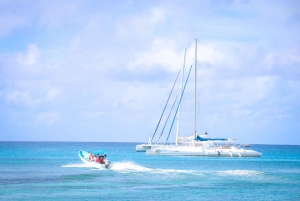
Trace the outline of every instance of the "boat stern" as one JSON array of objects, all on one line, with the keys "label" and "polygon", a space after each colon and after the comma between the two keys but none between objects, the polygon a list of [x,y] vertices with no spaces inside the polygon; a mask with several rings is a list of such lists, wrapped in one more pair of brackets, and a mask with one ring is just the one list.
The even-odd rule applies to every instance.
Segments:
[{"label": "boat stern", "polygon": [[147,144],[139,144],[141,145],[136,145],[136,152],[147,152],[145,151],[151,149],[151,145]]}]

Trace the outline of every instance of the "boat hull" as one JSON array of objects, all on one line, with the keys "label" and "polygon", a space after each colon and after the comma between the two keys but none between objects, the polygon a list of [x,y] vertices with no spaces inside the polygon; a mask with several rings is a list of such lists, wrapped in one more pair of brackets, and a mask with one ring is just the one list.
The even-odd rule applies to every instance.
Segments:
[{"label": "boat hull", "polygon": [[151,149],[151,145],[145,144],[139,144],[141,145],[137,145],[136,148],[136,152],[146,152],[146,150]]},{"label": "boat hull", "polygon": [[137,145],[136,148],[136,152],[145,152],[150,149],[162,148],[163,146],[164,145],[159,145],[145,144],[139,144],[141,145]]},{"label": "boat hull", "polygon": [[93,166],[105,168],[110,168],[111,166],[111,165],[110,161],[106,159],[104,160],[104,164],[101,164],[94,161],[90,161],[89,158],[89,154],[91,153],[84,151],[80,151],[79,150],[78,155],[82,162],[85,162],[83,163],[91,165]]},{"label": "boat hull", "polygon": [[180,156],[200,156],[219,157],[258,157],[262,155],[261,153],[256,151],[250,150],[233,148],[231,149],[206,149],[195,147],[179,147],[175,148],[164,148],[150,149],[146,150],[146,155],[159,155]]}]

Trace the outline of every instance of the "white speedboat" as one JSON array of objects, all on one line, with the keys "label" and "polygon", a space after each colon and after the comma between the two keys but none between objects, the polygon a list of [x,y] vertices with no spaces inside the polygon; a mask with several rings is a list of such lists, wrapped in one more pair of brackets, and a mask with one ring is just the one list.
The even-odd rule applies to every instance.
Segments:
[{"label": "white speedboat", "polygon": [[89,152],[80,150],[78,153],[79,158],[86,164],[89,164],[95,166],[101,166],[103,168],[109,168],[111,167],[111,163],[107,158],[106,152],[103,150],[98,150]]}]

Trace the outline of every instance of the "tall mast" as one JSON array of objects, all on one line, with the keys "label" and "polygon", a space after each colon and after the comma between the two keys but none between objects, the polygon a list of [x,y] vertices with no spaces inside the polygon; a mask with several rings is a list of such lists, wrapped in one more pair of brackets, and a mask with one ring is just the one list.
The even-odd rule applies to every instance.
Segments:
[{"label": "tall mast", "polygon": [[[185,65],[186,54],[186,50],[185,48],[184,55],[184,60],[182,69],[181,82],[180,95],[182,94],[183,86],[184,71]],[[180,110],[181,106],[179,104],[179,108],[177,118],[177,125],[176,140],[176,145],[178,145],[179,131],[179,124],[180,114]]]},{"label": "tall mast", "polygon": [[195,87],[194,96],[195,94],[194,101],[195,101],[194,106],[194,110],[195,108],[194,113],[194,140],[197,136],[196,127],[196,94],[197,78],[197,39],[195,39]]}]

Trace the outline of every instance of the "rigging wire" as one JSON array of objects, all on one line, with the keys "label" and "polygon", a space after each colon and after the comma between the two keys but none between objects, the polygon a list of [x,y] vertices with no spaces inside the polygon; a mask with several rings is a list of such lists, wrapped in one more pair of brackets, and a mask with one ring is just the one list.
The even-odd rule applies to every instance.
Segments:
[{"label": "rigging wire", "polygon": [[202,121],[203,127],[205,131],[208,130],[208,125],[205,120],[204,115],[201,115],[201,111],[202,111],[200,107],[200,105],[198,110],[199,112],[199,116],[198,114],[199,118],[199,119],[203,120],[201,121],[199,121],[199,129],[198,129],[199,131],[201,127],[201,123]]},{"label": "rigging wire", "polygon": [[186,79],[186,81],[182,92],[180,98],[175,114],[173,119],[172,124],[170,128],[168,136],[165,143],[166,144],[169,138],[174,122],[176,118],[177,113],[182,99],[186,86],[187,82],[189,78],[190,73],[193,65],[191,65],[188,75]]},{"label": "rigging wire", "polygon": [[[204,130],[208,130],[208,125],[205,119],[204,111],[203,113],[205,107],[204,106],[200,104],[201,96],[200,92],[198,91],[201,91],[204,85],[202,87],[202,79],[198,79],[201,78],[200,71],[200,69],[199,71],[198,69],[196,77],[198,81],[199,80],[200,87],[198,87],[197,94],[197,106],[196,115],[199,116],[198,120],[199,124],[199,129],[197,130],[200,130],[201,126],[202,123],[203,125]],[[198,114],[200,115],[197,115]]]},{"label": "rigging wire", "polygon": [[215,129],[216,135],[218,135],[218,134],[215,124],[214,119],[212,113],[210,102],[208,96],[208,95],[205,84],[204,79],[199,79],[202,80],[203,86],[205,93],[205,94],[208,104],[211,117],[214,129]]},{"label": "rigging wire", "polygon": [[[194,122],[193,124],[194,117],[194,113],[191,111],[194,111],[193,104],[193,99],[191,98],[187,98],[187,102],[186,105],[188,113],[186,115],[187,120],[188,128],[189,129],[187,133],[191,133],[192,134],[188,134],[188,136],[193,135],[193,128]],[[187,84],[189,85],[188,88],[193,88],[191,87],[193,83],[191,82]],[[187,136],[186,134],[185,136]]]},{"label": "rigging wire", "polygon": [[153,135],[151,139],[151,144],[152,142],[154,137],[157,131],[159,125],[161,121],[161,120],[166,108],[172,93],[175,85],[179,76],[181,69],[180,69],[178,73],[172,88],[166,103],[162,113],[160,117],[159,121],[157,125]]},{"label": "rigging wire", "polygon": [[[203,105],[200,104],[200,93],[196,93],[198,94],[197,97],[197,109],[196,113],[200,115],[196,115],[200,117],[197,119],[199,119],[198,123],[199,121],[199,128],[198,130],[200,130],[201,126],[201,122],[206,131],[208,128],[208,127],[204,117],[204,115],[205,117],[204,112],[200,113],[202,112],[200,111],[204,111],[203,107],[204,109]],[[199,88],[200,90],[202,89],[200,88]]]},{"label": "rigging wire", "polygon": [[177,94],[177,95],[171,109],[165,123],[161,133],[158,139],[157,144],[158,144],[161,137],[163,133],[169,118],[175,104],[179,94]]}]

